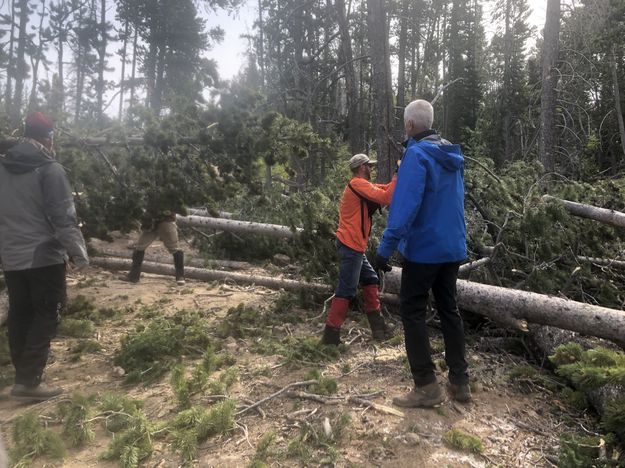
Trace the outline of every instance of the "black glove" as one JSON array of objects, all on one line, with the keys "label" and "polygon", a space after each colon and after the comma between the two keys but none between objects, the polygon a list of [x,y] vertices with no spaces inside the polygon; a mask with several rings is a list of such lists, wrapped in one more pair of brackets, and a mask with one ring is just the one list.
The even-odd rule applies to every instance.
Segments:
[{"label": "black glove", "polygon": [[389,259],[380,255],[376,254],[375,261],[375,269],[379,271],[386,272],[390,272],[392,268],[389,264]]}]

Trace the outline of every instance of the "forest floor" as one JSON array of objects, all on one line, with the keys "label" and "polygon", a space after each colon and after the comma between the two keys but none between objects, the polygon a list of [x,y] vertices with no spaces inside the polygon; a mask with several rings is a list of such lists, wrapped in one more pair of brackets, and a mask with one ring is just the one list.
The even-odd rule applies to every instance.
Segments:
[{"label": "forest floor", "polygon": [[[384,344],[373,343],[361,314],[353,309],[343,331],[343,340],[349,343],[340,355],[308,363],[306,356],[289,354],[289,348],[321,335],[322,327],[321,307],[308,311],[292,305],[278,312],[292,317],[281,325],[273,322],[271,338],[262,333],[216,338],[222,350],[229,353],[238,376],[226,395],[236,401],[238,410],[268,396],[290,384],[310,379],[310,370],[317,369],[322,377],[336,383],[336,391],[314,398],[315,388],[295,388],[235,417],[235,427],[199,443],[190,465],[224,467],[259,466],[325,466],[462,467],[536,467],[557,465],[559,436],[571,430],[595,430],[596,419],[566,407],[557,388],[541,384],[550,380],[548,373],[540,382],[513,371],[531,365],[520,357],[506,353],[481,351],[479,331],[468,331],[468,350],[474,401],[463,406],[448,399],[435,409],[401,409],[401,414],[389,414],[393,396],[409,391],[411,383],[399,327],[395,338]],[[188,281],[186,286],[177,287],[171,278],[144,274],[141,283],[134,285],[120,281],[116,273],[90,268],[69,278],[68,292],[71,301],[82,295],[96,306],[116,309],[117,313],[98,324],[87,338],[100,344],[98,351],[76,354],[76,345],[86,338],[60,337],[53,341],[51,359],[45,374],[48,382],[65,387],[67,397],[79,393],[100,398],[104,395],[124,395],[143,401],[142,410],[150,422],[163,423],[180,413],[180,406],[167,374],[151,383],[125,384],[122,370],[112,362],[124,336],[149,324],[156,317],[174,317],[182,310],[196,311],[210,327],[219,327],[227,318],[228,311],[240,304],[259,311],[271,311],[284,293],[258,287]],[[0,390],[0,420],[2,437],[9,448],[15,445],[11,428],[23,413],[33,410],[47,427],[60,434],[64,430],[58,408],[66,397],[30,406],[10,398],[8,381]],[[65,441],[68,453],[61,462],[42,455],[33,460],[32,466],[61,466],[65,467],[120,466],[119,460],[102,460],[100,456],[115,437],[101,424],[93,424],[94,438],[78,448]],[[154,438],[152,454],[142,462],[141,466],[174,467],[183,463],[170,437]],[[483,452],[459,449],[446,440],[453,428],[472,436],[483,445]],[[438,329],[432,328],[432,341],[441,384],[446,382],[442,338]],[[209,407],[220,399],[206,389],[190,398],[193,405]],[[348,399],[359,395],[378,406],[366,406]],[[199,357],[182,356],[182,362],[190,368],[199,361]],[[270,265],[258,273],[278,275],[281,269]],[[263,346],[263,340],[287,343],[283,346]],[[117,240],[117,247],[126,247],[127,237]],[[161,246],[156,245],[150,250],[163,253]]]}]

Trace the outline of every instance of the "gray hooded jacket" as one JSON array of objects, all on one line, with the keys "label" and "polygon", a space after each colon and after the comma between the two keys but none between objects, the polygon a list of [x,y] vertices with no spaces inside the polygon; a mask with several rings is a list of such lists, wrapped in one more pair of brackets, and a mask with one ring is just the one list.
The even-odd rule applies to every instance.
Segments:
[{"label": "gray hooded jacket", "polygon": [[64,169],[43,146],[34,140],[26,139],[10,149],[4,157],[0,156],[0,260],[5,271],[23,270],[64,263],[69,258],[79,267],[88,265],[88,258],[83,236],[77,225],[76,213],[71,189]]}]

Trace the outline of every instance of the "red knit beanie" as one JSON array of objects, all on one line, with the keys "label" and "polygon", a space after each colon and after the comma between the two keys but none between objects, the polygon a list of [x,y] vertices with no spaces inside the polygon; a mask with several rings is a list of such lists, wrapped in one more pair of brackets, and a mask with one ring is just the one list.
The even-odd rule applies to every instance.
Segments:
[{"label": "red knit beanie", "polygon": [[53,132],[54,126],[51,120],[41,112],[33,112],[26,117],[25,122],[24,136],[37,139],[40,138],[49,138]]}]

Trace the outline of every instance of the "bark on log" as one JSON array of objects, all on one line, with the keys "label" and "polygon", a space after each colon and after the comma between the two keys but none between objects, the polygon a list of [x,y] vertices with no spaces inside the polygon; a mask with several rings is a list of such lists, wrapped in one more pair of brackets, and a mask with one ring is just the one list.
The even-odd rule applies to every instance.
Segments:
[{"label": "bark on log", "polygon": [[[625,346],[623,334],[625,327],[625,312],[545,295],[493,286],[459,279],[457,285],[459,307],[515,328],[523,328],[523,320],[542,325],[548,325],[610,340],[621,346]],[[328,285],[268,277],[193,268],[189,268],[184,272],[188,278],[209,281],[230,279],[243,284],[254,284],[271,288],[291,290],[307,290],[323,293],[331,293],[332,288]],[[92,265],[113,270],[128,270],[131,262],[127,260],[94,257],[92,261]],[[155,274],[174,275],[174,270],[172,266],[146,262],[142,271]],[[396,304],[398,300],[396,295],[384,294],[381,298]],[[386,285],[386,291],[393,293],[399,292]]]},{"label": "bark on log", "polygon": [[[234,269],[246,269],[253,268],[251,264],[247,262],[223,260],[206,260],[198,258],[193,258],[185,257],[185,267],[206,268],[220,267]],[[128,259],[132,258],[132,252],[110,249],[96,249],[96,253],[101,256],[108,257]],[[150,254],[146,253],[144,260],[150,262],[166,264],[173,264],[173,256],[167,255],[158,255]]]},{"label": "bark on log", "polygon": [[613,341],[621,346],[625,346],[625,337],[622,332],[625,328],[625,311],[606,308],[555,297],[523,291],[515,290],[462,280],[458,280],[457,286],[458,292],[458,304],[460,308],[496,319],[501,316],[507,320],[525,320],[532,323],[551,326]]},{"label": "bark on log", "polygon": [[[189,215],[209,217],[214,217],[207,209],[201,208],[189,208],[188,213]],[[229,219],[233,219],[234,215],[232,213],[224,211],[218,211],[219,218]]]},{"label": "bark on log", "polygon": [[[295,291],[302,290],[324,293],[331,293],[331,287],[324,284],[316,283],[311,283],[281,278],[270,277],[255,275],[246,275],[241,273],[221,271],[189,267],[185,269],[185,278],[194,279],[205,281],[216,281],[231,280],[240,284],[252,284],[265,287],[272,289],[282,289]],[[129,270],[131,263],[129,260],[115,258],[93,257],[89,260],[91,265],[114,271],[121,270]],[[175,270],[173,266],[150,262],[144,262],[142,269],[143,272],[171,276],[175,276]]]},{"label": "bark on log", "polygon": [[8,301],[8,297],[5,291],[1,291],[3,292],[0,292],[0,326],[4,324],[6,321],[8,317],[8,308],[9,304]]},{"label": "bark on log", "polygon": [[[400,290],[402,269],[398,267],[392,267],[391,271],[384,274],[383,281],[383,290],[392,293],[398,294]],[[463,264],[459,267],[458,276],[462,277],[471,271],[489,263],[491,259],[490,257],[485,257],[474,261]]]},{"label": "bark on log", "polygon": [[[251,233],[265,235],[280,238],[292,238],[295,234],[289,227],[280,225],[250,222],[208,217],[196,216],[177,216],[177,223],[182,226],[200,227],[239,233]],[[303,228],[297,228],[295,232],[302,232]]]},{"label": "bark on log", "polygon": [[613,210],[598,207],[591,205],[574,202],[547,195],[543,195],[543,200],[548,201],[553,201],[562,203],[565,209],[572,215],[584,218],[591,219],[607,224],[619,227],[625,227],[625,213]]}]

